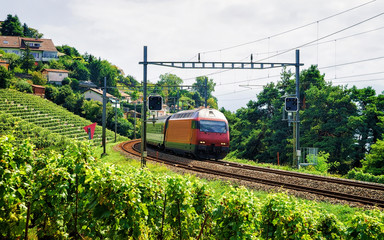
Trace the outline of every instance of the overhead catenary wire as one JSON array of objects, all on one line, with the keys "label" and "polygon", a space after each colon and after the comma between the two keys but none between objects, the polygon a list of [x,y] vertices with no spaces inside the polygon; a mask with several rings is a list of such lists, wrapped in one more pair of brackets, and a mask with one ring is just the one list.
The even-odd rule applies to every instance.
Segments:
[{"label": "overhead catenary wire", "polygon": [[286,34],[295,31],[309,26],[314,24],[318,24],[318,23],[332,18],[343,14],[356,9],[360,8],[364,6],[372,3],[376,1],[377,0],[374,0],[367,2],[351,8],[335,14],[329,16],[303,25],[298,27],[293,28],[273,35],[248,42],[228,47],[222,48],[223,49],[212,50],[201,52],[203,54],[213,53],[215,52],[224,51],[235,48],[247,45],[266,40]]},{"label": "overhead catenary wire", "polygon": [[[364,23],[370,21],[383,15],[384,15],[384,12],[382,12],[378,14],[358,22],[347,27],[341,29],[337,31],[331,33],[324,36],[297,46],[288,49],[279,53],[269,56],[265,58],[259,59],[253,62],[259,62],[275,57],[282,55],[295,50],[309,45],[317,42],[318,41],[325,39],[342,32],[355,27]],[[218,71],[207,74],[206,75],[206,76],[210,76],[221,73],[233,70],[231,69],[228,69],[224,70]],[[186,80],[195,79],[195,77],[191,78],[184,79]]]}]

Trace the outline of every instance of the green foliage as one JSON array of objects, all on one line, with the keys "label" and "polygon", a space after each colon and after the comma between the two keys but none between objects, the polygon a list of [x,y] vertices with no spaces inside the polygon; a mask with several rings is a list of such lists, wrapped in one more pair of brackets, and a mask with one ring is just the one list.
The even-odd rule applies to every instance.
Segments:
[{"label": "green foliage", "polygon": [[64,45],[60,46],[56,46],[56,48],[58,51],[63,53],[70,57],[74,58],[75,57],[80,57],[80,55],[77,49],[73,47],[71,47],[67,45]]},{"label": "green foliage", "polygon": [[376,176],[370,173],[365,173],[360,169],[351,169],[346,175],[347,178],[352,179],[363,181],[371,182],[380,183],[384,184],[384,175],[382,175]]},{"label": "green foliage", "polygon": [[62,80],[62,84],[63,86],[66,85],[70,85],[71,83],[71,78],[67,77]]},{"label": "green foliage", "polygon": [[52,85],[50,85],[45,88],[45,97],[49,100],[53,102],[55,102],[55,100],[58,94],[59,94],[59,90],[57,89],[58,88]]},{"label": "green foliage", "polygon": [[38,72],[36,71],[32,73],[32,80],[33,84],[40,85],[45,85],[47,83],[47,79],[44,77],[43,76],[41,72]]},{"label": "green foliage", "polygon": [[7,239],[16,239],[24,236],[26,227],[33,230],[39,239],[63,239],[80,234],[83,238],[96,239],[195,239],[202,233],[203,239],[367,239],[382,239],[384,232],[383,222],[384,218],[382,211],[359,212],[349,221],[342,223],[333,215],[320,212],[315,206],[297,201],[285,194],[272,194],[264,200],[256,198],[251,191],[241,188],[233,188],[218,199],[212,197],[214,191],[195,178],[188,176],[183,177],[179,176],[156,175],[148,170],[126,167],[124,172],[112,165],[102,164],[92,156],[90,147],[86,144],[76,143],[70,144],[59,153],[42,154],[33,151],[34,146],[26,140],[17,143],[13,136],[0,136],[0,207],[0,219],[1,237]]},{"label": "green foliage", "polygon": [[368,214],[358,213],[356,215],[351,221],[351,226],[347,230],[348,235],[347,239],[362,239],[366,240],[371,239],[384,239],[384,214],[378,210],[375,215]]},{"label": "green foliage", "polygon": [[20,56],[16,55],[18,54],[10,53],[3,53],[3,54],[2,58],[7,60],[8,64],[9,64],[8,69],[9,67],[9,71],[13,72],[15,68],[16,68],[19,63],[20,59]]},{"label": "green foliage", "polygon": [[10,13],[9,15],[8,13],[7,18],[2,24],[0,30],[1,35],[6,36],[23,36],[23,29],[19,19],[17,15],[13,16]]},{"label": "green foliage", "polygon": [[10,85],[11,74],[7,70],[4,66],[0,66],[0,88],[8,88]]},{"label": "green foliage", "polygon": [[15,89],[21,92],[28,93],[32,93],[32,86],[26,81],[21,79],[21,80],[16,81],[16,83],[14,83],[14,85]]},{"label": "green foliage", "polygon": [[20,60],[21,64],[21,68],[26,72],[24,73],[28,73],[28,71],[32,69],[35,63],[35,59],[31,52],[31,51],[28,45],[26,45],[26,49],[22,51],[22,56]]},{"label": "green foliage", "polygon": [[367,173],[370,173],[374,175],[384,175],[384,140],[377,140],[377,142],[371,146],[371,150],[369,154],[367,154],[365,160],[362,160],[362,170]]},{"label": "green foliage", "polygon": [[261,207],[259,203],[252,193],[242,188],[238,189],[234,189],[221,200],[220,203],[214,211],[212,219],[216,222],[212,232],[216,239],[251,239],[259,235],[261,230],[260,228],[262,217],[260,213]]}]

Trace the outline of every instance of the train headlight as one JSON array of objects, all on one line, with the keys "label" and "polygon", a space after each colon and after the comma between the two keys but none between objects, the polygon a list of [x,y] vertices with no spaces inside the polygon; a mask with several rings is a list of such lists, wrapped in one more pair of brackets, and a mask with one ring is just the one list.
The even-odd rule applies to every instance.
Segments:
[{"label": "train headlight", "polygon": [[221,143],[222,146],[228,145],[225,143]]},{"label": "train headlight", "polygon": [[205,141],[199,141],[200,144],[205,144]]}]

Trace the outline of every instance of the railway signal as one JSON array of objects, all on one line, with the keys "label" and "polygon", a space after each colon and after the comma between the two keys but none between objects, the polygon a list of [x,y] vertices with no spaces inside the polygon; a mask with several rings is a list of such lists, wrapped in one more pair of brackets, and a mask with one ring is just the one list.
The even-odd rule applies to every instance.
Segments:
[{"label": "railway signal", "polygon": [[285,98],[285,110],[288,112],[297,112],[298,110],[298,98],[294,97],[289,97]]},{"label": "railway signal", "polygon": [[162,102],[163,104],[162,97],[160,96],[149,96],[148,101],[148,106],[149,110],[162,110],[162,104],[163,106]]}]

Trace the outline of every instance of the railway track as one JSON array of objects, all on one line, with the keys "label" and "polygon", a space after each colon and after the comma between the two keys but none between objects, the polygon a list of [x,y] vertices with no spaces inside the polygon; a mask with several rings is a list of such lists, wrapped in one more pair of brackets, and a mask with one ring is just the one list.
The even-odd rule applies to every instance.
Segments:
[{"label": "railway track", "polygon": [[[285,183],[273,180],[240,174],[233,173],[221,170],[213,170],[212,168],[202,167],[170,159],[159,158],[158,156],[149,154],[147,160],[153,161],[172,166],[200,173],[207,174],[251,182],[252,183],[256,183],[263,184],[275,187],[311,193],[331,198],[353,202],[357,202],[363,204],[376,206],[384,208],[384,185],[372,184],[361,182],[356,182],[348,180],[338,179],[286,171],[253,166],[229,162],[223,161],[213,161],[207,160],[207,162],[233,168],[245,169],[256,172],[266,172],[272,174],[282,175],[292,177],[317,181],[322,182],[331,183],[368,189],[383,191],[383,198],[380,199],[344,193],[337,191],[333,191],[298,185],[297,184]],[[140,157],[141,155],[138,146],[140,140],[136,140],[128,142],[120,144],[120,148],[124,151],[135,156]]]}]

